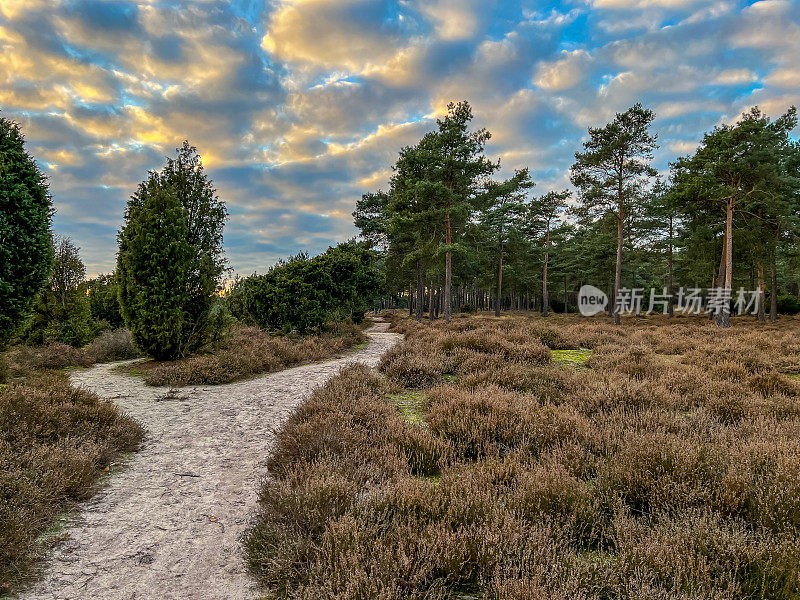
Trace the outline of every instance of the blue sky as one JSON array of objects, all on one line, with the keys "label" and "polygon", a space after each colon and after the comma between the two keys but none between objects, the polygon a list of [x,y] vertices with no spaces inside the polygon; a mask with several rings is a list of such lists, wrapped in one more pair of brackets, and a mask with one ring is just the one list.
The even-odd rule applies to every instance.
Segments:
[{"label": "blue sky", "polygon": [[57,210],[55,230],[77,241],[90,274],[112,271],[124,204],[139,182],[186,138],[199,148],[208,171],[231,214],[224,239],[230,265],[240,273],[260,272],[280,257],[303,250],[315,253],[354,234],[350,215],[360,194],[386,186],[398,149],[418,140],[452,99],[472,102],[477,124],[494,133],[487,153],[500,158],[505,174],[525,165],[533,169],[537,193],[568,186],[568,170],[588,126],[602,124],[638,100],[657,111],[657,167],[694,150],[703,132],[757,104],[774,117],[800,101],[800,3],[796,0],[578,0],[559,2],[468,0],[235,0],[231,2],[170,0],[109,1],[0,0],[0,114],[23,123],[30,149],[48,175]]}]

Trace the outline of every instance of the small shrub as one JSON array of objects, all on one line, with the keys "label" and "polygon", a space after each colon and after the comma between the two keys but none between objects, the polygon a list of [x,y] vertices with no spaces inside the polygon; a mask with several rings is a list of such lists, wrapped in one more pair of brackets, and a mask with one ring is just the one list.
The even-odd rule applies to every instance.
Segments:
[{"label": "small shrub", "polygon": [[25,383],[11,385],[0,391],[0,487],[4,499],[0,506],[0,589],[8,589],[29,573],[33,562],[47,547],[40,537],[58,515],[77,501],[87,499],[98,473],[120,452],[135,450],[145,434],[136,422],[121,413],[113,403],[101,400],[92,393],[70,387],[64,375],[52,373],[29,378]]},{"label": "small shrub", "polygon": [[301,363],[325,359],[345,351],[367,340],[366,336],[360,328],[352,324],[337,324],[335,333],[325,333],[307,338],[274,336],[256,327],[234,326],[225,337],[209,349],[208,353],[168,362],[146,364],[137,368],[145,368],[145,381],[148,385],[177,387],[194,384],[223,384],[260,374],[267,373]]}]

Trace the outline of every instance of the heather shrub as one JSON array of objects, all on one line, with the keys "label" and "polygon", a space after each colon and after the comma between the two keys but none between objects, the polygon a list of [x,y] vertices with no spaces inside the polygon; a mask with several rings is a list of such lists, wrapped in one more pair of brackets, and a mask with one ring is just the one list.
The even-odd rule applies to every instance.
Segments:
[{"label": "heather shrub", "polygon": [[274,371],[297,364],[325,359],[345,351],[366,341],[367,337],[359,327],[351,323],[338,323],[334,330],[309,337],[294,336],[290,337],[273,335],[256,327],[236,325],[228,329],[227,333],[215,344],[207,348],[207,353],[167,362],[147,363],[136,367],[145,370],[144,380],[148,385],[177,387],[194,384],[223,384]]},{"label": "heather shrub", "polygon": [[[721,332],[705,319],[649,317],[610,327],[607,319],[513,317],[499,320],[476,317],[422,324],[394,314],[392,328],[405,333],[406,340],[382,358],[379,376],[361,368],[346,371],[314,394],[280,432],[262,500],[262,512],[247,544],[252,573],[278,598],[416,598],[700,600],[795,599],[800,592],[800,397],[794,375],[800,368],[800,321],[784,319],[780,327],[735,317],[730,331]],[[593,349],[586,363],[549,362],[551,349]],[[397,398],[417,398],[415,419],[405,419]]]},{"label": "heather shrub", "polygon": [[119,452],[135,450],[145,434],[136,422],[122,414],[113,403],[101,400],[90,392],[70,387],[63,374],[48,373],[28,377],[25,382],[10,385],[0,391],[0,487],[4,494],[0,509],[0,589],[7,589],[29,573],[33,561],[46,550],[48,542],[43,534],[54,522],[57,516],[76,502],[87,499],[99,474]]},{"label": "heather shrub", "polygon": [[134,343],[130,331],[123,328],[112,331],[105,331],[95,338],[92,342],[85,350],[85,354],[92,363],[101,363],[117,361],[136,358],[141,355]]}]

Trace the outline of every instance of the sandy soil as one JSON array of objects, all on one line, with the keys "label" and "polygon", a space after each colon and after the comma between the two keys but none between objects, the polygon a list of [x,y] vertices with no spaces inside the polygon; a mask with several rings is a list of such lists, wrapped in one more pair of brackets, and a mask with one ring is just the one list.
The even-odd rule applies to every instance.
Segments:
[{"label": "sandy soil", "polygon": [[131,457],[100,492],[83,506],[68,530],[69,539],[55,548],[42,577],[21,599],[95,600],[190,599],[234,600],[256,598],[258,593],[246,572],[240,541],[256,511],[259,484],[266,472],[265,462],[273,442],[273,431],[318,387],[345,366],[358,362],[374,367],[382,354],[399,340],[400,336],[386,331],[388,324],[380,322],[368,332],[371,338],[368,347],[342,358],[298,367],[243,382],[218,386],[188,387],[171,394],[168,388],[146,387],[139,378],[121,374],[112,363],[73,373],[73,382],[114,401],[146,427],[149,433],[143,449]]}]

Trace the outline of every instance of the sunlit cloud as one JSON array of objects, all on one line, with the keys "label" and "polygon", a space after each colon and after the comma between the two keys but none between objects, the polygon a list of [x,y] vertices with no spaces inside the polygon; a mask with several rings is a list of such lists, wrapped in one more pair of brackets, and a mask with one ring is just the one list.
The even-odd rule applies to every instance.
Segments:
[{"label": "sunlit cloud", "polygon": [[800,100],[800,5],[787,0],[740,2],[729,0],[573,0],[545,3],[456,0],[113,0],[0,0],[0,111],[23,125],[30,149],[48,175],[57,209],[55,229],[76,239],[92,274],[114,268],[115,238],[126,200],[149,169],[158,168],[185,138],[198,147],[216,187],[232,213],[225,236],[228,259],[235,270],[248,274],[300,249],[314,253],[355,234],[350,215],[360,194],[387,186],[398,151],[430,130],[452,100],[468,99],[474,107],[475,125],[493,132],[486,152],[501,163],[500,177],[526,165],[532,169],[539,193],[568,186],[568,170],[588,126],[599,125],[638,100],[655,109],[662,146],[656,156],[660,171],[677,155],[693,151],[706,129],[732,120],[755,103],[774,116]]}]

